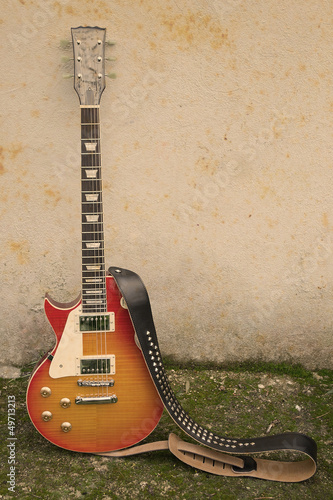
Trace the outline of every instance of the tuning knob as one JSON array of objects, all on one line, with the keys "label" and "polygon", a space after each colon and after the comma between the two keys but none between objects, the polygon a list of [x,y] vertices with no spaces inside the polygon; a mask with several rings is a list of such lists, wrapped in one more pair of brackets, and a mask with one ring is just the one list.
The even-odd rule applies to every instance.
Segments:
[{"label": "tuning knob", "polygon": [[70,431],[72,427],[72,425],[68,422],[63,422],[61,425],[61,427],[62,431],[66,433]]},{"label": "tuning knob", "polygon": [[60,405],[61,407],[66,409],[67,408],[71,405],[71,402],[69,398],[62,398],[60,401]]},{"label": "tuning knob", "polygon": [[115,73],[109,73],[105,75],[107,77],[112,79],[116,79],[116,77],[117,77]]},{"label": "tuning knob", "polygon": [[74,78],[74,74],[63,74],[63,78],[66,79]]},{"label": "tuning knob", "polygon": [[45,398],[49,397],[51,394],[51,389],[48,387],[42,387],[40,391],[41,396]]},{"label": "tuning knob", "polygon": [[43,421],[47,422],[48,421],[52,419],[52,413],[49,411],[44,411],[41,416],[42,416]]},{"label": "tuning knob", "polygon": [[117,44],[116,43],[115,41],[107,41],[106,40],[105,45],[109,46],[113,46]]}]

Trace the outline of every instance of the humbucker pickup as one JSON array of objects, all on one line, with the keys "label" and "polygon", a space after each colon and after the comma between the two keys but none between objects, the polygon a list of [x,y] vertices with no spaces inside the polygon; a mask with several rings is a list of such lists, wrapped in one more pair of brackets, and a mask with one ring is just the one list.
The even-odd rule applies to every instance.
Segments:
[{"label": "humbucker pickup", "polygon": [[76,363],[76,376],[85,375],[106,375],[104,374],[115,375],[115,355],[110,355],[108,356],[97,356],[77,358]]},{"label": "humbucker pickup", "polygon": [[75,319],[76,331],[79,332],[115,332],[115,316],[114,312],[106,312],[108,313],[96,314],[83,314],[77,315]]}]

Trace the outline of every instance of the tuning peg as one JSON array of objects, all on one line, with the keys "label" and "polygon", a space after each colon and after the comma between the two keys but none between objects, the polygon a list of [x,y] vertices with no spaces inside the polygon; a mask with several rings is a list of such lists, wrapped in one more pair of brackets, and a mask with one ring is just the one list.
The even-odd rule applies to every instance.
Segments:
[{"label": "tuning peg", "polygon": [[116,79],[117,77],[115,73],[109,73],[105,75],[107,77],[111,79]]},{"label": "tuning peg", "polygon": [[116,45],[116,42],[114,41],[106,41],[105,44],[109,46],[113,46]]},{"label": "tuning peg", "polygon": [[117,60],[117,58],[115,57],[109,57],[104,59],[107,61],[112,62],[118,61]]},{"label": "tuning peg", "polygon": [[69,40],[61,40],[60,43],[60,47],[65,50],[71,48],[72,44],[73,43]]},{"label": "tuning peg", "polygon": [[66,79],[74,78],[74,74],[63,74],[63,78]]}]

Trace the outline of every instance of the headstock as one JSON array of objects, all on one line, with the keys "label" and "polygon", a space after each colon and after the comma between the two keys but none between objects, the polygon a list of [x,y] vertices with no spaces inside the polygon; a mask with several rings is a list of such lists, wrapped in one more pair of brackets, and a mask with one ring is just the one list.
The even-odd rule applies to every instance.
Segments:
[{"label": "headstock", "polygon": [[74,63],[74,87],[79,97],[80,105],[99,105],[102,93],[105,87],[105,37],[106,29],[97,27],[79,27],[71,29],[73,45]]}]

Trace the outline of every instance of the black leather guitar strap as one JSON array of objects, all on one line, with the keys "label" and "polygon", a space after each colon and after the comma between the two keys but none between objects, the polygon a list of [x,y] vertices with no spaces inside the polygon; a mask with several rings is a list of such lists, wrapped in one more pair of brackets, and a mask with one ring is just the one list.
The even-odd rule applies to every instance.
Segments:
[{"label": "black leather guitar strap", "polygon": [[[218,475],[237,476],[248,476],[277,481],[296,482],[306,480],[316,472],[316,444],[313,439],[305,435],[297,433],[288,433],[251,439],[235,439],[217,435],[194,421],[186,412],[178,401],[169,384],[166,372],[163,365],[152,315],[149,298],[145,287],[139,276],[131,271],[119,268],[111,267],[108,271],[114,278],[127,306],[144,358],[153,381],[167,411],[176,424],[190,437],[207,448],[183,441],[173,434],[170,435],[169,440],[137,446],[117,452],[100,453],[100,455],[115,456],[124,456],[149,451],[168,448],[173,454],[186,463],[195,467]],[[251,454],[272,452],[278,450],[301,453],[306,456],[305,460],[290,462],[275,461],[259,458],[252,458]]]}]

